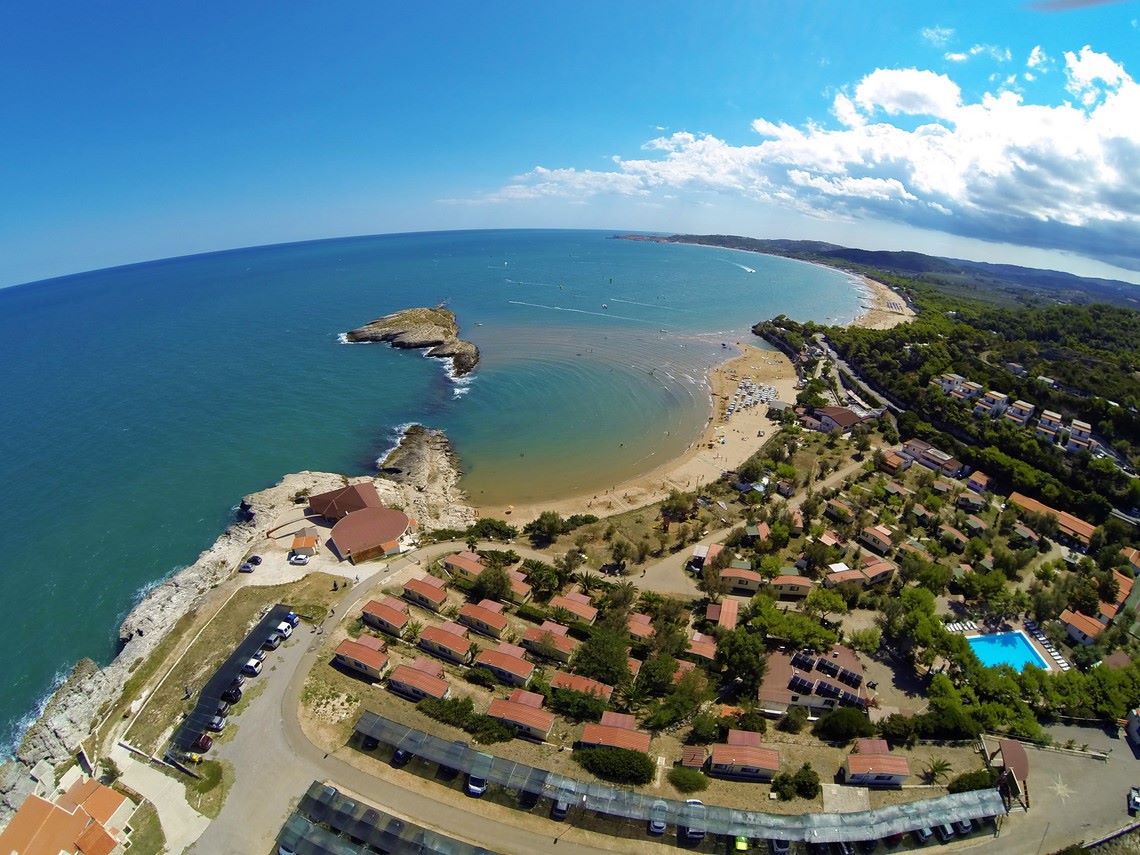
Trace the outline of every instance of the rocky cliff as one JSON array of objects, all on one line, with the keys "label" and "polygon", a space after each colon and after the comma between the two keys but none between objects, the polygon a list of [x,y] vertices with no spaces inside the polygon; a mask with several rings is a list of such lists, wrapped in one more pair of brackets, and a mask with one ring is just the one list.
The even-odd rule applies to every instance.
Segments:
[{"label": "rocky cliff", "polygon": [[345,338],[351,342],[386,342],[397,348],[427,349],[427,356],[452,359],[455,376],[463,376],[475,368],[479,359],[479,351],[475,345],[458,337],[459,327],[454,313],[441,306],[433,308],[416,308],[406,309],[377,319],[346,333]]},{"label": "rocky cliff", "polygon": [[239,517],[194,563],[152,588],[129,613],[118,630],[122,646],[117,658],[101,669],[88,658],[78,663],[25,736],[14,758],[0,766],[0,826],[4,825],[35,785],[30,770],[41,760],[55,767],[72,759],[80,744],[96,729],[119,698],[129,676],[140,661],[149,656],[182,616],[197,608],[210,588],[234,578],[238,565],[282,514],[295,511],[294,496],[325,492],[357,481],[372,480],[386,505],[397,506],[416,519],[423,529],[464,528],[477,518],[473,509],[467,506],[458,485],[459,474],[449,442],[442,432],[415,426],[407,430],[397,449],[385,459],[386,477],[347,477],[337,474],[306,471],[285,476],[277,485],[246,497],[241,503]]}]

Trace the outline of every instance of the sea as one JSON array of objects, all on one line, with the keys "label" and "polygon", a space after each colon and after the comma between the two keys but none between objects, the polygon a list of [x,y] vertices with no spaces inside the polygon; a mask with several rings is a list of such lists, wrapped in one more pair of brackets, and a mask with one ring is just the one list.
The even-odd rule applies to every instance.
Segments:
[{"label": "sea", "polygon": [[[0,289],[0,483],[6,487],[8,515],[0,537],[0,589],[9,603],[0,653],[0,757],[10,754],[46,699],[81,656],[104,664],[117,653],[117,624],[150,587],[190,563],[225,529],[240,498],[300,469],[371,473],[409,422],[445,429],[460,457],[464,488],[475,505],[504,505],[602,489],[676,456],[696,438],[710,413],[705,371],[735,353],[735,342],[758,343],[749,326],[774,315],[842,323],[854,318],[867,298],[854,278],[839,271],[775,257],[705,247],[612,239],[611,232],[522,230],[423,233],[347,238],[242,249],[143,263]],[[481,362],[472,376],[456,380],[445,362],[375,344],[345,344],[343,332],[399,308],[442,303],[457,313],[463,336],[480,346]]]}]

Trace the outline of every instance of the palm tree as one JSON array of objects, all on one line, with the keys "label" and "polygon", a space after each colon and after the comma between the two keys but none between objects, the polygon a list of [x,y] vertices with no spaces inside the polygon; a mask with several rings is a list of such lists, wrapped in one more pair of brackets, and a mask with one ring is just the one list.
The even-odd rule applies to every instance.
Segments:
[{"label": "palm tree", "polygon": [[575,573],[572,578],[580,585],[584,593],[589,594],[592,589],[596,587],[601,578],[596,574],[592,573],[588,568],[580,572]]},{"label": "palm tree", "polygon": [[922,777],[929,784],[936,784],[946,779],[952,770],[952,764],[944,758],[932,758],[928,764],[923,768]]}]

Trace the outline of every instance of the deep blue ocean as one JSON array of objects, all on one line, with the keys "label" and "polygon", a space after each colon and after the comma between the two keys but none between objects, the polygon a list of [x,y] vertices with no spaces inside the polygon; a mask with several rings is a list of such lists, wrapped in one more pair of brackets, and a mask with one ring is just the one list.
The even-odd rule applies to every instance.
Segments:
[{"label": "deep blue ocean", "polygon": [[[368,473],[406,422],[445,428],[462,460],[465,487],[475,505],[539,499],[613,484],[680,453],[704,425],[709,405],[704,370],[731,355],[721,344],[753,340],[750,324],[783,313],[797,319],[847,321],[859,312],[862,295],[842,272],[772,257],[701,247],[614,240],[607,231],[475,231],[366,237],[253,248],[137,264],[0,290],[0,478],[9,496],[0,573],[8,614],[0,659],[0,754],[8,753],[53,685],[83,655],[104,663],[114,655],[117,625],[146,587],[193,561],[226,527],[240,498],[300,469]],[[480,346],[483,361],[469,382],[454,383],[441,361],[379,345],[342,345],[337,334],[394,310],[445,301],[458,315],[464,336]]]}]

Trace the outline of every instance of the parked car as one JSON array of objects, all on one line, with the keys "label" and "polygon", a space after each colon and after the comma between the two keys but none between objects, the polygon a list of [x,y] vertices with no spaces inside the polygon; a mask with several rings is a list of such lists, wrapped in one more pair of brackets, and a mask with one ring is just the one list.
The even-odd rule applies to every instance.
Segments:
[{"label": "parked car", "polygon": [[250,657],[260,662],[264,661],[267,655],[266,651],[263,649],[257,649]]},{"label": "parked car", "polygon": [[244,685],[246,677],[239,672],[233,678],[230,683],[230,687],[235,687],[239,688]]},{"label": "parked car", "polygon": [[232,685],[221,693],[221,699],[231,704],[239,702],[242,697],[242,688]]},{"label": "parked car", "polygon": [[411,752],[404,749],[398,749],[394,752],[391,763],[396,767],[401,767],[407,764],[414,756]]},{"label": "parked car", "polygon": [[922,828],[913,830],[913,835],[915,840],[918,845],[927,845],[933,837],[933,831],[929,828]]},{"label": "parked car", "polygon": [[685,813],[687,825],[678,827],[678,837],[693,840],[703,839],[706,833],[705,825],[707,814],[707,809],[700,800],[696,799],[686,799],[687,809]]},{"label": "parked car", "polygon": [[933,828],[935,833],[941,843],[946,843],[955,836],[954,828],[948,823],[944,823]]},{"label": "parked car", "polygon": [[789,855],[791,848],[790,841],[786,840],[773,838],[768,840],[768,845],[771,855]]},{"label": "parked car", "polygon": [[569,803],[564,799],[559,799],[554,802],[551,809],[551,818],[556,821],[561,821],[565,819],[568,813],[569,807]]},{"label": "parked car", "polygon": [[239,573],[254,573],[255,567],[252,563],[248,562],[243,562],[239,567]]},{"label": "parked car", "polygon": [[969,835],[973,830],[973,825],[970,819],[963,819],[953,824],[957,834],[964,836]]},{"label": "parked car", "polygon": [[226,716],[230,709],[230,704],[224,700],[220,700],[214,713],[217,715]]},{"label": "parked car", "polygon": [[660,835],[664,833],[667,827],[668,809],[667,803],[663,800],[658,799],[653,802],[650,808],[648,827],[648,833],[655,835]]},{"label": "parked car", "polygon": [[256,676],[260,674],[262,669],[262,665],[260,661],[251,657],[242,667],[242,673],[248,676]]},{"label": "parked car", "polygon": [[371,736],[362,736],[361,743],[362,750],[371,751],[376,749],[379,745],[379,740]]},{"label": "parked car", "polygon": [[219,733],[223,731],[227,722],[227,718],[216,714],[210,721],[207,726],[207,729],[212,732]]},{"label": "parked car", "polygon": [[485,778],[479,777],[469,774],[467,779],[466,790],[467,794],[473,797],[478,798],[482,796],[487,790],[487,782]]},{"label": "parked car", "polygon": [[295,628],[299,625],[300,621],[300,617],[294,612],[290,611],[284,616],[284,621],[289,623],[291,627]]},{"label": "parked car", "polygon": [[271,650],[275,650],[280,646],[284,639],[284,637],[276,632],[272,632],[262,644],[263,649]]},{"label": "parked car", "polygon": [[884,845],[889,848],[894,848],[900,846],[904,837],[902,833],[894,833],[883,838]]},{"label": "parked car", "polygon": [[1140,786],[1135,786],[1130,789],[1127,801],[1128,811],[1131,815],[1135,815],[1140,809]]},{"label": "parked car", "polygon": [[749,837],[738,835],[734,838],[733,851],[738,852],[745,852],[749,851],[750,845]]},{"label": "parked car", "polygon": [[213,739],[208,733],[202,733],[192,744],[192,750],[202,753],[209,751],[213,744]]},{"label": "parked car", "polygon": [[288,638],[292,635],[293,629],[293,625],[286,621],[282,621],[277,626],[275,631],[284,638]]},{"label": "parked car", "polygon": [[251,565],[257,566],[262,563],[262,558],[258,555],[251,555],[247,560]]},{"label": "parked car", "polygon": [[309,556],[296,554],[292,554],[288,559],[289,564],[297,566],[306,566],[309,562]]}]

